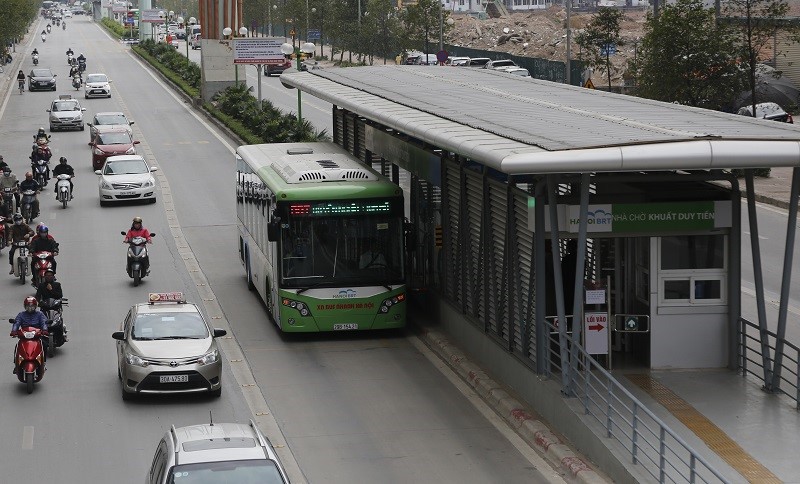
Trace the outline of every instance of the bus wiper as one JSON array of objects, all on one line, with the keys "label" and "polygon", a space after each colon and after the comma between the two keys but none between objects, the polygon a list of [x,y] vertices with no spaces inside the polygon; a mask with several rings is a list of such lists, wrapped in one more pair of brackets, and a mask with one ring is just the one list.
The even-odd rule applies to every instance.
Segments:
[{"label": "bus wiper", "polygon": [[323,283],[316,283],[304,288],[298,290],[296,294],[299,295],[304,292],[306,291],[320,286]]}]

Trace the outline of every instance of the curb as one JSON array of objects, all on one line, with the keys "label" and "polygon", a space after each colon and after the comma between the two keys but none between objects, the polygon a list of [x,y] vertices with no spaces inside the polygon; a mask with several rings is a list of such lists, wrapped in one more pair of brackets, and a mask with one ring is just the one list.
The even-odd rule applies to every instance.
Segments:
[{"label": "curb", "polygon": [[418,335],[422,342],[430,348],[443,360],[511,426],[526,443],[551,463],[555,468],[568,474],[574,482],[586,484],[598,484],[611,482],[596,471],[568,445],[561,441],[549,428],[545,423],[539,420],[520,402],[507,393],[500,384],[495,381],[467,358],[462,351],[450,343],[442,333],[425,328],[419,328]]}]

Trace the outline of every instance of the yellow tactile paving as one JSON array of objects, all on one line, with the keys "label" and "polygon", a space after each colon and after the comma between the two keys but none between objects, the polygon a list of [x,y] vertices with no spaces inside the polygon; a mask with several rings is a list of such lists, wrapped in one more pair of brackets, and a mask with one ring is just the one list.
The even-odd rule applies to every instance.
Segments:
[{"label": "yellow tactile paving", "polygon": [[712,450],[750,482],[755,483],[781,483],[781,480],[746,452],[724,432],[688,403],[661,383],[646,374],[627,374],[627,378],[647,393],[694,433]]}]

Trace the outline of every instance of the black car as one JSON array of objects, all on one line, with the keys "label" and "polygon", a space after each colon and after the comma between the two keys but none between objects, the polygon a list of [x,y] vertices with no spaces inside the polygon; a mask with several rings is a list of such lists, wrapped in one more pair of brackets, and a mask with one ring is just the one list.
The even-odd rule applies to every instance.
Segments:
[{"label": "black car", "polygon": [[28,91],[41,90],[49,90],[56,91],[56,75],[48,68],[36,68],[31,70],[28,76]]}]

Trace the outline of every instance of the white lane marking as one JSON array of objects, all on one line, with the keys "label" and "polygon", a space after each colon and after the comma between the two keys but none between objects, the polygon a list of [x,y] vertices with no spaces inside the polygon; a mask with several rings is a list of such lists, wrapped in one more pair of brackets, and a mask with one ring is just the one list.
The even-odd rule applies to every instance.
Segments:
[{"label": "white lane marking", "polygon": [[26,426],[23,428],[22,447],[23,450],[32,450],[33,448],[34,430],[34,426]]},{"label": "white lane marking", "polygon": [[[763,235],[758,235],[758,238],[761,240],[769,240],[768,237],[762,236]],[[750,232],[744,231],[743,234],[747,236],[750,236],[751,234]]]},{"label": "white lane marking", "polygon": [[[773,299],[769,298],[765,294],[765,304],[770,305],[776,308],[780,308],[780,303],[779,299]],[[756,294],[755,290],[748,287],[742,286],[741,292],[755,299],[756,298]],[[800,308],[791,304],[787,306],[787,310],[793,314],[800,316]]]},{"label": "white lane marking", "polygon": [[531,447],[493,410],[487,404],[475,391],[462,381],[460,377],[422,342],[415,336],[409,339],[416,349],[422,353],[460,392],[531,464],[539,472],[551,483],[566,483],[563,477],[542,457]]}]

